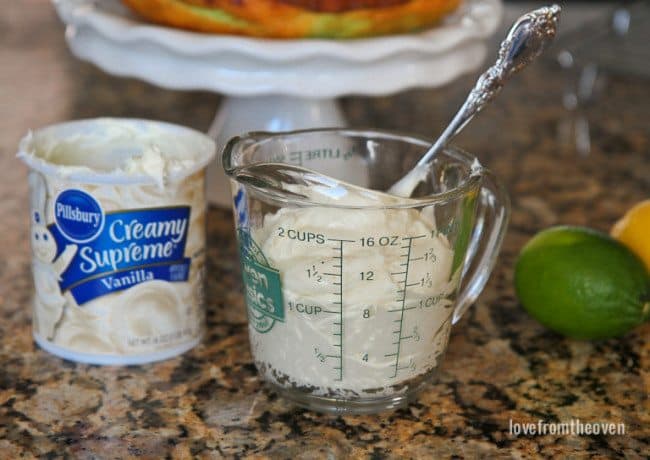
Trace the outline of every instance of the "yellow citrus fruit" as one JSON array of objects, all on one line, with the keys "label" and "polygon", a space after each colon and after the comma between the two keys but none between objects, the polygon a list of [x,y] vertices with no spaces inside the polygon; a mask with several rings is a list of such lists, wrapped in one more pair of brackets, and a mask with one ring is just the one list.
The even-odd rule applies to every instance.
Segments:
[{"label": "yellow citrus fruit", "polygon": [[639,203],[632,208],[615,224],[611,230],[611,236],[623,243],[635,253],[644,263],[648,271],[650,271],[650,198]]}]

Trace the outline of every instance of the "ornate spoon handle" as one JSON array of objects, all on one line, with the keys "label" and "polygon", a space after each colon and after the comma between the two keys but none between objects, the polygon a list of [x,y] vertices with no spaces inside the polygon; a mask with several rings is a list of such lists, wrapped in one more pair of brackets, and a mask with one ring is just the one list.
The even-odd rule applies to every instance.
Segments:
[{"label": "ornate spoon handle", "polygon": [[534,10],[522,16],[514,23],[506,37],[501,44],[496,62],[481,75],[462,106],[442,134],[433,145],[423,156],[412,170],[390,188],[388,193],[400,196],[410,196],[417,185],[426,177],[429,164],[441,149],[466,126],[468,122],[490,102],[500,91],[510,77],[525,67],[540,55],[550,41],[555,37],[561,8],[557,5],[552,5]]}]

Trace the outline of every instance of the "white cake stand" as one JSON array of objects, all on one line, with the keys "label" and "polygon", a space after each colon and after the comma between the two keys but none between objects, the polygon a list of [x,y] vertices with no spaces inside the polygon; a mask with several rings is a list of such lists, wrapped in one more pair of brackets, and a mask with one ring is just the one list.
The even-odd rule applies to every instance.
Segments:
[{"label": "white cake stand", "polygon": [[[77,57],[91,62],[110,74],[138,78],[165,88],[184,90],[209,90],[227,95],[209,130],[220,148],[232,136],[252,130],[278,131],[317,127],[345,126],[345,120],[335,98],[351,94],[372,96],[389,94],[413,87],[438,87],[478,67],[484,59],[487,49],[485,40],[498,26],[502,9],[501,0],[467,0],[460,10],[438,26],[422,33],[346,41],[324,40],[278,40],[202,34],[148,24],[136,18],[116,0],[53,0],[60,17],[66,25],[66,39],[72,51]],[[208,195],[210,202],[230,207],[230,190],[218,161],[209,167]]]}]

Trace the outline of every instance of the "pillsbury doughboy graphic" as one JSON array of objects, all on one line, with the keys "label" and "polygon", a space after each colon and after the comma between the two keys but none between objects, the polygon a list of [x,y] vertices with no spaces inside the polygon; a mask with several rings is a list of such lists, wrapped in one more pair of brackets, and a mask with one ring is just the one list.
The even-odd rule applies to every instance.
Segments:
[{"label": "pillsbury doughboy graphic", "polygon": [[33,273],[36,295],[34,301],[34,321],[38,334],[48,339],[52,339],[58,323],[62,317],[67,300],[61,292],[59,284],[61,277],[74,257],[77,251],[77,244],[68,244],[57,258],[57,245],[53,235],[46,226],[46,211],[47,191],[44,178],[38,173],[32,171],[29,175],[29,183],[31,191],[31,240]]}]

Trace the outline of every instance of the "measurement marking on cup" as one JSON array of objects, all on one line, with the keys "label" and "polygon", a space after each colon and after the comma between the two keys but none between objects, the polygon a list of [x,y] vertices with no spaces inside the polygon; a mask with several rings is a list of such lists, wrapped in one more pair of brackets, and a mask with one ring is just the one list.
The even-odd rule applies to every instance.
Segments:
[{"label": "measurement marking on cup", "polygon": [[[399,256],[407,260],[399,265],[405,267],[403,272],[404,280],[398,283],[403,284],[403,289],[400,289],[396,292],[402,296],[397,300],[399,308],[389,310],[389,312],[399,312],[400,317],[393,322],[399,323],[399,328],[392,333],[396,335],[395,340],[392,344],[397,346],[396,352],[384,355],[386,357],[396,357],[393,366],[394,371],[391,378],[395,378],[400,370],[408,368],[408,366],[400,366],[400,359],[401,345],[403,341],[413,338],[413,335],[405,336],[402,335],[404,322],[404,316],[405,312],[414,308],[406,304],[408,288],[418,285],[419,283],[408,283],[409,267],[410,263],[415,260],[411,258],[412,254],[413,240],[426,237],[426,234],[412,237],[402,237],[402,241],[408,243],[400,248],[405,249],[406,253]],[[401,271],[395,274],[402,274]],[[417,258],[418,261],[423,258]]]},{"label": "measurement marking on cup", "polygon": [[338,320],[333,323],[337,330],[332,334],[336,341],[333,346],[339,349],[337,355],[327,355],[334,359],[338,359],[338,366],[332,368],[338,372],[338,378],[334,379],[341,382],[343,378],[343,336],[344,332],[343,317],[343,267],[344,263],[343,252],[344,243],[351,243],[355,242],[354,240],[336,239],[330,238],[327,240],[336,243],[333,248],[337,255],[332,258],[339,262],[330,266],[334,269],[333,272],[325,273],[325,275],[334,277],[339,279],[331,284],[338,287],[337,291],[333,293],[336,300],[331,302],[333,305],[338,306],[338,310],[332,313],[338,313]]}]

